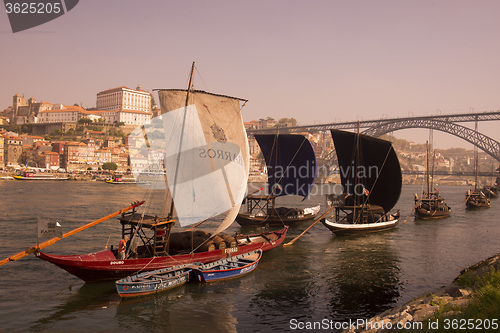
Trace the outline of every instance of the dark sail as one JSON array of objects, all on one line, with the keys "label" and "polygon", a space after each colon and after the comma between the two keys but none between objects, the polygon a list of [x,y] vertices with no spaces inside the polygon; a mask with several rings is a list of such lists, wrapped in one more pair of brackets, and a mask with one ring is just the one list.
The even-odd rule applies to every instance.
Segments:
[{"label": "dark sail", "polygon": [[316,170],[317,166],[316,157],[311,143],[302,135],[275,134],[266,135],[254,135],[263,153],[268,169],[268,187],[269,193],[277,196],[290,195],[298,195],[307,198],[316,179]]},{"label": "dark sail", "polygon": [[402,179],[400,165],[396,154],[392,146],[391,142],[371,137],[365,135],[337,130],[331,130],[332,137],[334,142],[337,154],[340,171],[341,180],[345,193],[351,194],[349,204],[353,204],[352,200],[356,200],[357,204],[366,203],[373,205],[380,205],[386,213],[393,208],[397,202],[401,193]]}]

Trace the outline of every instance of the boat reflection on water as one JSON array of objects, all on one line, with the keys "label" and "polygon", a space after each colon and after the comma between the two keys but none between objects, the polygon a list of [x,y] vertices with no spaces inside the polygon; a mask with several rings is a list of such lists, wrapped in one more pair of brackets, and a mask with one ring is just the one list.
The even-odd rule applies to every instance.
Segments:
[{"label": "boat reflection on water", "polygon": [[[188,283],[181,287],[166,292],[134,298],[123,298],[116,309],[115,319],[120,327],[126,331],[131,331],[130,320],[134,323],[132,327],[139,331],[149,327],[154,331],[163,327],[165,332],[236,332],[237,319],[231,314],[234,310],[234,305],[230,295],[243,286],[246,277],[208,285],[196,283]],[[221,301],[220,295],[227,297],[227,301]],[[215,299],[213,295],[219,295]],[[142,322],[144,326],[140,327]]]},{"label": "boat reflection on water", "polygon": [[[41,317],[30,326],[29,331],[38,332],[56,332],[71,331],[66,322],[68,320],[73,321],[73,327],[77,332],[78,321],[85,327],[89,328],[89,317],[83,314],[95,313],[110,308],[116,307],[119,302],[120,298],[116,293],[116,289],[113,282],[105,282],[101,283],[85,283],[80,288],[69,285],[65,289],[58,292],[54,292],[54,298],[65,298],[64,293],[70,294],[65,302],[63,302],[51,309],[45,309],[44,313],[49,313],[49,315]],[[74,283],[81,283],[79,281]]]},{"label": "boat reflection on water", "polygon": [[337,253],[337,260],[329,263],[336,268],[327,282],[332,296],[330,303],[332,314],[338,321],[371,317],[375,313],[379,313],[395,306],[400,297],[400,293],[403,286],[400,280],[400,271],[397,254],[387,236],[394,231],[388,231],[381,233],[354,237],[338,238],[330,243]]}]

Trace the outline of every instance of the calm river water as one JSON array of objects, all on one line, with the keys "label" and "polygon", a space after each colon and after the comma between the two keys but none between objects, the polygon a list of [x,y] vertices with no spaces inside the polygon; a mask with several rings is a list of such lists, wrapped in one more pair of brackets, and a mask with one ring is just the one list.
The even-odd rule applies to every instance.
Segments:
[{"label": "calm river water", "polygon": [[[207,285],[193,284],[153,296],[121,301],[112,283],[85,283],[59,268],[32,255],[0,267],[0,332],[242,332],[291,331],[290,321],[320,321],[324,319],[338,321],[369,317],[449,283],[467,266],[500,252],[499,199],[493,200],[491,209],[476,211],[461,209],[466,187],[451,186],[439,188],[453,210],[452,217],[435,221],[416,221],[412,217],[392,231],[354,237],[335,237],[320,222],[291,247],[282,247],[266,252],[256,271],[242,278]],[[115,186],[98,182],[40,182],[0,181],[0,260],[36,244],[36,218],[60,222],[65,232],[125,207],[134,201],[146,199],[153,211],[159,202],[148,191],[131,185]],[[103,249],[108,244],[117,244],[120,232],[120,222],[115,218],[66,239],[46,249],[47,253],[62,254],[88,253]],[[421,186],[404,186],[397,208],[405,220],[413,205],[413,193],[421,193]],[[280,201],[301,206],[324,202],[323,196],[314,196],[308,201],[281,198]],[[309,222],[290,227],[286,242],[304,230]],[[255,230],[243,230],[235,223],[228,230],[250,232]]]}]

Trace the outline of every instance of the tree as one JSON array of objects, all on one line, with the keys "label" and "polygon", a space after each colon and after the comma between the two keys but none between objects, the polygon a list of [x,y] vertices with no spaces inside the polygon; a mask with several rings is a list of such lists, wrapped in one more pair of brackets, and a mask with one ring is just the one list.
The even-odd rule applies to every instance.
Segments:
[{"label": "tree", "polygon": [[80,118],[78,121],[79,124],[91,124],[94,122],[91,119],[87,118]]},{"label": "tree", "polygon": [[118,167],[116,163],[112,162],[107,162],[103,164],[102,167],[103,170],[109,170],[113,171],[117,170]]},{"label": "tree", "polygon": [[282,118],[277,122],[281,125],[285,125],[292,127],[297,125],[297,120],[294,118]]},{"label": "tree", "polygon": [[151,103],[151,110],[155,110],[157,107],[157,105],[155,101],[154,96],[152,96]]}]

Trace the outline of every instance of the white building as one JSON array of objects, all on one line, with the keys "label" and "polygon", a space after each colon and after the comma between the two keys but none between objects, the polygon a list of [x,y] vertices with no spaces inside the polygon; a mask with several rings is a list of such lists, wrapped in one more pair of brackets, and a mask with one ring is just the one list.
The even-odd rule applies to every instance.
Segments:
[{"label": "white building", "polygon": [[69,122],[77,122],[79,118],[79,113],[85,111],[84,109],[78,106],[62,106],[61,104],[60,108],[48,110],[44,110],[39,112],[37,118],[37,123],[48,123]]},{"label": "white building", "polygon": [[67,106],[60,104],[54,104],[54,109],[40,111],[36,120],[37,123],[50,123],[71,122],[75,123],[81,118],[88,118],[94,121],[96,121],[101,118],[104,118],[99,114],[95,112],[88,111],[78,106]]},{"label": "white building", "polygon": [[116,88],[110,89],[97,93],[96,109],[101,110],[130,110],[147,112],[151,112],[151,108],[152,94],[141,89],[141,86],[137,86],[136,90],[123,86]]}]

